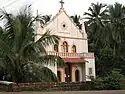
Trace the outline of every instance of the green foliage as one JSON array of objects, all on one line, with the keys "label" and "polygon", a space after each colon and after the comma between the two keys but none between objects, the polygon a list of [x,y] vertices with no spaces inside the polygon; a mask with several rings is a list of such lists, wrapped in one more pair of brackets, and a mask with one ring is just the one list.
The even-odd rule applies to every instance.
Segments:
[{"label": "green foliage", "polygon": [[[120,89],[124,88],[124,84],[122,84],[122,81],[125,75],[125,53],[124,47],[125,49],[125,11],[125,6],[119,3],[115,3],[114,5],[107,5],[100,3],[95,3],[97,4],[92,3],[92,5],[88,8],[89,12],[85,13],[84,15],[88,16],[85,18],[89,20],[87,21],[86,22],[86,27],[88,35],[89,41],[89,51],[93,51],[95,53],[96,61],[96,72],[98,77],[92,85],[93,88],[96,89],[100,90],[105,89]],[[117,71],[113,69],[120,69],[120,71],[117,70]]]},{"label": "green foliage", "polygon": [[125,60],[124,54],[125,52],[124,48],[125,46],[124,42],[125,44],[125,10],[124,12],[125,7],[122,4],[116,3],[113,5],[107,5],[100,3],[93,4],[92,2],[92,4],[89,8],[89,12],[84,14],[88,17],[85,18],[89,20],[87,22],[86,20],[87,31],[89,39],[89,51],[93,51],[95,53],[96,61],[96,71],[97,75],[102,76],[102,77],[106,75],[112,71],[112,70],[116,68],[117,69],[121,69],[121,73],[125,75],[125,62],[124,64]]},{"label": "green foliage", "polygon": [[[49,69],[44,66],[50,64],[51,65],[55,66],[55,64],[63,66],[64,64],[63,60],[59,57],[51,55],[48,55],[45,48],[51,45],[58,44],[60,39],[59,38],[58,36],[54,35],[52,35],[50,30],[48,30],[42,35],[41,35],[40,39],[36,40],[33,39],[36,37],[34,26],[36,21],[40,20],[40,21],[45,20],[42,18],[46,18],[44,16],[40,18],[41,17],[37,15],[37,17],[32,16],[31,9],[28,7],[26,7],[26,8],[20,11],[19,12],[17,15],[9,14],[5,11],[2,11],[1,13],[2,15],[1,20],[6,20],[4,24],[4,30],[2,27],[0,30],[0,54],[0,74],[1,78],[5,77],[5,81],[6,80],[12,81],[17,83],[24,82],[31,82],[35,81],[35,82],[39,81],[43,82],[44,81],[57,81],[57,79],[53,73]],[[43,78],[46,77],[47,79]]]},{"label": "green foliage", "polygon": [[58,81],[56,76],[49,68],[42,66],[44,65],[38,64],[40,65],[36,64],[38,65],[33,64],[31,65],[30,63],[29,67],[25,68],[27,69],[25,72],[24,81],[22,81],[26,83],[27,82],[32,82],[30,83],[35,82],[57,82]]},{"label": "green foliage", "polygon": [[81,19],[80,14],[79,16],[77,15],[73,15],[75,16],[71,16],[71,17],[74,22],[75,24],[76,22],[76,25],[80,28],[78,29],[82,29],[82,25],[80,21]]},{"label": "green foliage", "polygon": [[121,74],[120,73],[118,70],[113,70],[112,72],[108,74],[104,77],[99,77],[95,80],[93,82],[93,87],[92,88],[96,90],[115,90],[124,89],[124,83],[121,81],[124,81],[124,76]]}]

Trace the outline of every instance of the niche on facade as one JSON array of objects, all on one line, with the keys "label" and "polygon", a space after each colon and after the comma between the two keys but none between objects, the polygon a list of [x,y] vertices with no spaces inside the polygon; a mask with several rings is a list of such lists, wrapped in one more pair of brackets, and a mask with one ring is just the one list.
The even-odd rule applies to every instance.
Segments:
[{"label": "niche on facade", "polygon": [[68,52],[68,44],[65,40],[63,43],[63,52]]},{"label": "niche on facade", "polygon": [[58,52],[58,45],[56,43],[54,46],[54,51],[57,52]]},{"label": "niche on facade", "polygon": [[72,53],[76,53],[76,46],[74,44],[72,47]]}]

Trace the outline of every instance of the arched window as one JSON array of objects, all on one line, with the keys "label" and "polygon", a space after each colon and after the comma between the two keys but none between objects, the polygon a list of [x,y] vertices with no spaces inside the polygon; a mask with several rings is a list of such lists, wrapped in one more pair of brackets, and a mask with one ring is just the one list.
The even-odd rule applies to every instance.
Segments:
[{"label": "arched window", "polygon": [[58,80],[61,82],[61,71],[57,71]]},{"label": "arched window", "polygon": [[72,47],[72,53],[76,53],[76,46],[74,44]]},{"label": "arched window", "polygon": [[68,52],[68,44],[65,40],[63,43],[63,50],[64,52]]},{"label": "arched window", "polygon": [[80,74],[79,70],[76,70],[75,73],[75,78],[76,82],[79,81],[80,81]]},{"label": "arched window", "polygon": [[58,52],[58,45],[54,45],[54,51]]}]

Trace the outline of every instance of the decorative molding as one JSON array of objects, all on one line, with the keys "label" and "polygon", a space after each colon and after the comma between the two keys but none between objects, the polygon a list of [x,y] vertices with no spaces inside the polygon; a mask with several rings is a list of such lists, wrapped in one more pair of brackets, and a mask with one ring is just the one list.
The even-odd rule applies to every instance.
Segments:
[{"label": "decorative molding", "polygon": [[67,30],[68,26],[67,26],[66,22],[63,21],[61,24],[61,28],[63,31]]},{"label": "decorative molding", "polygon": [[[72,66],[73,68],[78,68],[78,65],[74,64],[72,64]],[[75,69],[75,70],[76,70],[77,69]]]},{"label": "decorative molding", "polygon": [[65,12],[64,10],[59,12],[51,19],[53,20],[51,20],[46,24],[42,27],[45,28],[53,21],[62,13],[64,12],[67,17],[68,17],[71,22],[81,34],[82,34],[81,30],[80,30],[73,20],[70,18],[66,12],[66,10]]},{"label": "decorative molding", "polygon": [[66,32],[68,31],[64,32],[57,32],[59,33],[70,34],[70,32]]},{"label": "decorative molding", "polygon": [[58,37],[63,38],[74,39],[83,40],[87,40],[89,39],[81,38],[69,37],[62,36],[58,36]]},{"label": "decorative molding", "polygon": [[95,57],[86,57],[83,59],[95,59]]}]

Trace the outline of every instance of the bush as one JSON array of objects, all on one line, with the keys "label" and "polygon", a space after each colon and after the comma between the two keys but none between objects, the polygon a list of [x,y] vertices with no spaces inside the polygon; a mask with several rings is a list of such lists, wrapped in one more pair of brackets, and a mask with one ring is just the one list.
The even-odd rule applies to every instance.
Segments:
[{"label": "bush", "polygon": [[104,85],[103,80],[104,79],[98,78],[94,81],[93,80],[93,84],[92,89],[97,90],[103,90],[104,89]]},{"label": "bush", "polygon": [[91,82],[93,83],[93,86],[91,88],[95,90],[114,90],[125,89],[125,86],[123,82],[124,78],[125,77],[121,74],[120,73],[118,70],[114,70],[109,74],[108,74],[104,77],[103,78],[99,77],[95,80]]},{"label": "bush", "polygon": [[9,92],[13,91],[13,85],[11,84],[9,85],[0,85],[0,92],[4,91]]}]

